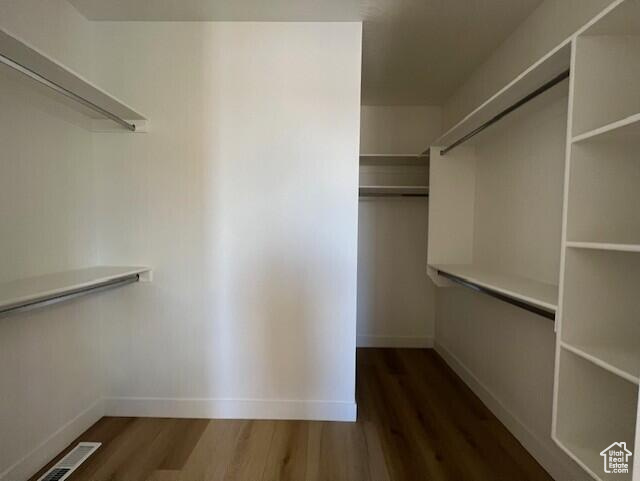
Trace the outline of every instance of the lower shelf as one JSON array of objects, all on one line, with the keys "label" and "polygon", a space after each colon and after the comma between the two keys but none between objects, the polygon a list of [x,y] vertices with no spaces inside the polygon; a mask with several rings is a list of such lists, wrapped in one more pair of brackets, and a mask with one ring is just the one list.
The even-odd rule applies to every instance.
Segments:
[{"label": "lower shelf", "polygon": [[150,269],[146,267],[114,266],[95,266],[86,268],[21,279],[0,284],[0,314],[6,314],[31,308],[45,304],[49,304],[97,290],[138,281],[141,276],[150,277]]},{"label": "lower shelf", "polygon": [[602,453],[607,451],[613,444],[620,444],[630,451],[634,451],[638,393],[637,386],[569,351],[562,349],[560,353],[556,407],[556,423],[554,431],[554,438],[558,444],[596,480],[618,480],[631,481],[633,459],[629,457],[629,473],[607,473],[604,468],[605,457]]},{"label": "lower shelf", "polygon": [[558,290],[557,286],[510,274],[491,271],[485,268],[473,265],[433,265],[429,267],[436,270],[439,274],[449,278],[454,277],[463,281],[467,286],[490,294],[517,305],[524,308],[530,307],[535,312],[546,317],[553,319],[557,310]]}]

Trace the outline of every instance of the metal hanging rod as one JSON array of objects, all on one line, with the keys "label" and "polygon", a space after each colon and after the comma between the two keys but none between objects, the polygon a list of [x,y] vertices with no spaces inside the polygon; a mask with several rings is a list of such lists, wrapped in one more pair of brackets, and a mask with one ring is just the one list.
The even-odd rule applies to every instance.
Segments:
[{"label": "metal hanging rod", "polygon": [[100,114],[105,117],[110,119],[132,132],[136,132],[136,125],[128,122],[117,115],[104,109],[90,101],[71,91],[46,78],[34,71],[9,58],[0,53],[0,62],[45,86],[71,99]]},{"label": "metal hanging rod", "polygon": [[27,311],[37,308],[55,304],[64,301],[85,295],[89,293],[95,293],[137,282],[141,279],[139,274],[131,274],[86,287],[77,288],[65,292],[26,301],[6,306],[0,309],[0,316],[14,313]]},{"label": "metal hanging rod", "polygon": [[566,79],[570,76],[570,70],[568,69],[555,77],[534,91],[512,105],[499,113],[475,129],[441,150],[440,154],[445,155],[450,151],[478,134],[487,128],[540,95]]},{"label": "metal hanging rod", "polygon": [[460,277],[440,270],[437,270],[438,275],[448,279],[453,282],[470,289],[490,296],[528,311],[551,320],[555,320],[555,312],[536,305],[534,305],[484,286],[482,286]]},{"label": "metal hanging rod", "polygon": [[415,193],[360,193],[358,197],[419,197],[428,198],[430,194],[423,193],[425,194]]}]

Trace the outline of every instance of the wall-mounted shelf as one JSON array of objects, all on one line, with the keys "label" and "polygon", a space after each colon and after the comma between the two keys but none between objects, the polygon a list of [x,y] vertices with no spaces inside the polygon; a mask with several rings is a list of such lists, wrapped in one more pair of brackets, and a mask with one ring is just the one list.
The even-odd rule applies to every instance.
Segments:
[{"label": "wall-mounted shelf", "polygon": [[571,41],[566,41],[530,67],[502,89],[478,107],[431,144],[438,146],[447,146],[475,130],[497,115],[534,91],[551,79],[560,75],[570,67],[571,49]]},{"label": "wall-mounted shelf", "polygon": [[[0,29],[0,67],[11,72],[17,72],[36,86],[45,87],[43,91],[50,92],[67,105],[79,111],[93,119],[107,119],[113,122],[114,127],[124,131],[140,132],[147,131],[146,117],[136,111],[121,101],[101,89],[60,63],[6,31]],[[96,122],[97,130],[107,131],[101,123]]]},{"label": "wall-mounted shelf", "polygon": [[554,320],[558,299],[558,286],[547,284],[530,279],[505,273],[499,273],[482,267],[471,265],[431,265],[430,268],[435,270],[437,274],[457,283],[473,289],[493,296],[548,318]]},{"label": "wall-mounted shelf", "polygon": [[392,196],[415,197],[427,197],[429,194],[429,186],[359,186],[359,195],[362,197],[388,197]]},{"label": "wall-mounted shelf", "polygon": [[98,266],[21,279],[0,284],[0,315],[21,311],[55,303],[82,295],[139,281],[151,279],[151,270],[146,267]]},{"label": "wall-mounted shelf", "polygon": [[429,163],[429,157],[426,155],[421,155],[419,156],[407,154],[360,154],[360,166],[385,166],[426,167]]}]

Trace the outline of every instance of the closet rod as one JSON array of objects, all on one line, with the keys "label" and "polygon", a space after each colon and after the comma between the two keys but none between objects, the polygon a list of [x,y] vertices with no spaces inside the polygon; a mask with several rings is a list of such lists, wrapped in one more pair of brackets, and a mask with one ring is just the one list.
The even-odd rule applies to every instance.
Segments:
[{"label": "closet rod", "polygon": [[138,282],[140,278],[139,274],[132,274],[89,286],[70,290],[63,293],[58,293],[36,299],[32,299],[24,302],[14,304],[0,308],[0,316],[12,313],[21,312],[58,303],[91,293],[99,292],[133,283]]},{"label": "closet rod", "polygon": [[479,285],[470,281],[449,273],[439,270],[437,270],[438,275],[448,279],[453,282],[465,287],[490,296],[528,311],[549,319],[555,321],[555,312],[543,308],[523,301],[484,286]]},{"label": "closet rod", "polygon": [[499,113],[475,129],[453,143],[441,150],[440,154],[444,155],[453,149],[465,142],[519,108],[566,79],[570,76],[570,68],[555,77],[540,87],[512,105]]},{"label": "closet rod", "polygon": [[429,194],[411,193],[360,193],[358,197],[429,197]]},{"label": "closet rod", "polygon": [[2,54],[0,54],[0,62],[17,71],[27,76],[41,84],[83,105],[88,108],[97,112],[103,116],[112,120],[127,129],[133,132],[136,130],[135,124],[130,123],[113,113],[106,110],[90,101],[71,91],[42,76],[36,72],[18,63]]}]

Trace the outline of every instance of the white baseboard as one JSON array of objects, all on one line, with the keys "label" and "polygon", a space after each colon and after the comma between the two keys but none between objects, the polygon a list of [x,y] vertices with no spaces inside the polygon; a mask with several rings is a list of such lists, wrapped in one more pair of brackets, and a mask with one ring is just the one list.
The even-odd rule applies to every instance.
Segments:
[{"label": "white baseboard", "polygon": [[101,418],[104,416],[104,405],[102,399],[99,399],[73,419],[69,421],[52,434],[33,450],[6,470],[0,474],[0,481],[20,481],[28,479],[68,446],[75,439]]},{"label": "white baseboard", "polygon": [[432,348],[434,344],[433,338],[427,337],[412,337],[390,336],[357,335],[357,347],[393,348]]},{"label": "white baseboard", "polygon": [[512,413],[502,403],[459,359],[440,343],[435,342],[434,347],[437,353],[444,359],[447,364],[467,385],[481,400],[489,409],[507,428],[525,448],[548,472],[556,481],[565,480],[584,479],[584,474],[577,466],[573,466],[569,460],[557,449],[550,436],[548,440],[542,439],[532,432]]},{"label": "white baseboard", "polygon": [[357,407],[355,402],[312,401],[278,400],[226,399],[153,398],[104,398],[106,416],[141,417],[201,418],[224,419],[272,419],[334,421],[355,422],[357,415]]}]

